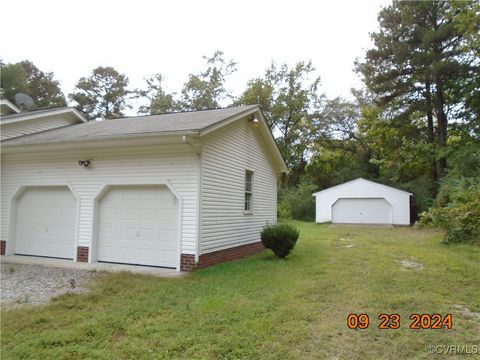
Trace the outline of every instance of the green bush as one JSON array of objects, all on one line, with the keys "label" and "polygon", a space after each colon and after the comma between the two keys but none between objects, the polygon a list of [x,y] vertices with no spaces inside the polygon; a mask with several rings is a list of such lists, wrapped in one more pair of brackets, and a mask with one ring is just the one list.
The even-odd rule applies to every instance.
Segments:
[{"label": "green bush", "polygon": [[299,236],[299,230],[293,226],[289,224],[277,224],[273,225],[269,225],[264,228],[261,233],[261,240],[263,244],[266,248],[270,249],[274,252],[277,257],[282,259],[286,257],[292,250],[296,244]]},{"label": "green bush", "polygon": [[446,229],[446,235],[443,242],[448,243],[471,242],[480,243],[480,178],[463,178],[459,180],[444,183],[438,196],[436,205],[431,208],[428,212],[422,214],[420,224],[438,226]]},{"label": "green bush", "polygon": [[302,220],[309,221],[313,221],[315,217],[315,198],[311,195],[317,190],[317,186],[306,181],[302,181],[297,187],[283,189],[280,195],[280,200],[278,208],[280,218]]}]

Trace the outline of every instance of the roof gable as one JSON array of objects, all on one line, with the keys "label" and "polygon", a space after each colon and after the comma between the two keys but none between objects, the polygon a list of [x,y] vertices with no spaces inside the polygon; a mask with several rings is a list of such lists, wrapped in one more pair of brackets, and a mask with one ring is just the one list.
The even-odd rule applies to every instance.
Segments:
[{"label": "roof gable", "polygon": [[313,194],[311,195],[316,196],[319,194],[328,192],[332,190],[337,189],[337,190],[343,187],[350,185],[354,183],[359,183],[364,182],[372,184],[379,187],[388,188],[389,190],[393,190],[399,192],[405,193],[406,194],[411,195],[413,194],[406,191],[395,188],[379,183],[369,180],[362,178],[358,178],[353,180],[352,180],[320,191]]}]

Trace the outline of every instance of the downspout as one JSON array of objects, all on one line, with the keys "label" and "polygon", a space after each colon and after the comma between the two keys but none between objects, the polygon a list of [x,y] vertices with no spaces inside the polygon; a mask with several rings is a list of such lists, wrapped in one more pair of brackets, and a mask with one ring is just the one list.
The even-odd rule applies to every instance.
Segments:
[{"label": "downspout", "polygon": [[202,171],[202,155],[201,151],[196,148],[190,143],[188,141],[188,136],[183,134],[182,138],[182,142],[192,148],[197,156],[197,170],[198,174],[197,189],[197,206],[196,223],[197,229],[196,234],[195,257],[195,264],[199,263],[200,244],[201,238],[201,233],[200,235],[201,229],[200,223],[201,215],[200,217],[201,209],[201,205],[202,201],[201,200],[202,196],[201,193]]}]

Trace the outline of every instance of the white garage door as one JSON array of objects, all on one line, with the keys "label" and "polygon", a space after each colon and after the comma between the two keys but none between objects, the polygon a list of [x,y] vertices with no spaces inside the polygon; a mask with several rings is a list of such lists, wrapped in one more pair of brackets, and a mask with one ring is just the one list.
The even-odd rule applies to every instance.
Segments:
[{"label": "white garage door", "polygon": [[336,201],[332,207],[332,222],[335,223],[380,224],[392,224],[392,207],[384,198],[341,198]]},{"label": "white garage door", "polygon": [[99,212],[99,232],[98,261],[133,264],[169,267],[177,267],[177,245],[178,219],[177,202],[174,196],[166,186],[128,186],[124,187],[112,187],[100,201]]},{"label": "white garage door", "polygon": [[77,203],[75,197],[67,187],[33,187],[26,190],[17,201],[17,206],[15,236],[15,253],[21,255],[29,255],[73,259],[74,254],[76,214]]}]

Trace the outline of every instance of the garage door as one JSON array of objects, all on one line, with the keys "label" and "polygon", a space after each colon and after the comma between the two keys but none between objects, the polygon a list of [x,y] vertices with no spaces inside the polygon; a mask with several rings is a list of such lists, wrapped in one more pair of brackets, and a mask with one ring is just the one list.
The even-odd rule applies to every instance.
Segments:
[{"label": "garage door", "polygon": [[177,202],[174,196],[166,186],[134,186],[130,187],[112,187],[99,202],[99,232],[98,261],[132,264],[169,267],[175,268],[177,264],[177,243],[178,219]]},{"label": "garage door", "polygon": [[20,197],[17,201],[17,206],[15,236],[15,253],[21,255],[29,255],[73,259],[75,242],[75,235],[76,213],[77,203],[75,197],[67,187],[33,187],[27,189]]},{"label": "garage door", "polygon": [[380,224],[392,224],[392,207],[384,198],[341,198],[336,201],[332,207],[332,222],[335,223]]}]

